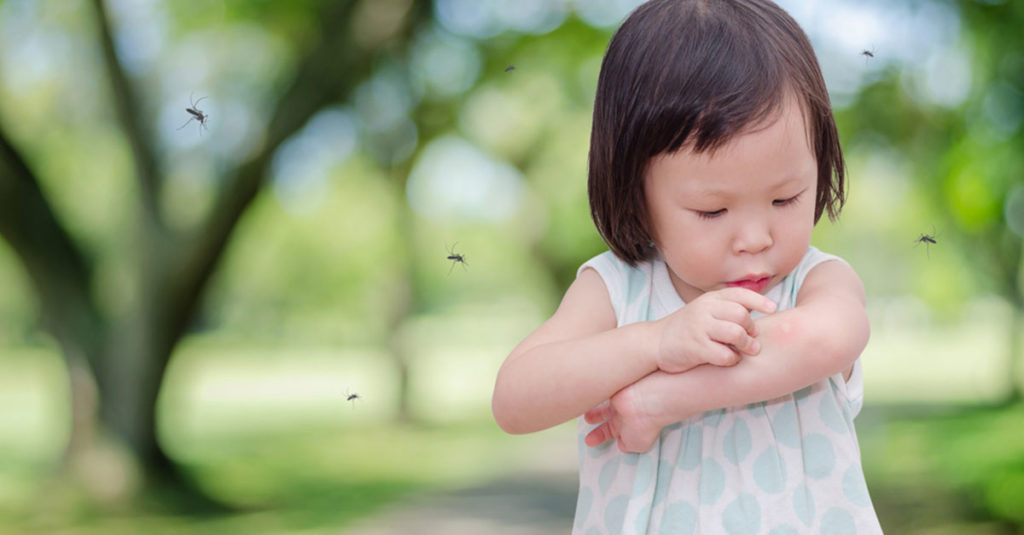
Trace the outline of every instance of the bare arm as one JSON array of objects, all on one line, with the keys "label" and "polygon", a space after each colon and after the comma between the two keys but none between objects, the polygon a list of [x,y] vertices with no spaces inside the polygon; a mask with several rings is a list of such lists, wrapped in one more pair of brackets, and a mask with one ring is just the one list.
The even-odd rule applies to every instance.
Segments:
[{"label": "bare arm", "polygon": [[773,311],[774,302],[748,289],[730,288],[706,293],[685,307],[661,319],[618,327],[607,289],[596,271],[586,268],[570,287],[554,315],[513,350],[498,373],[491,409],[499,426],[511,433],[524,433],[544,429],[578,416],[623,388],[660,369],[680,373],[707,362],[728,366],[740,361],[740,353],[755,354],[760,350],[753,336],[755,327],[748,310]]},{"label": "bare arm", "polygon": [[588,439],[588,444],[596,444],[612,438],[620,438],[620,446],[629,451],[645,451],[662,427],[707,410],[769,400],[795,391],[842,371],[848,377],[854,362],[866,345],[869,335],[863,286],[853,269],[841,262],[829,261],[817,266],[807,275],[794,308],[761,318],[756,323],[762,347],[759,356],[744,358],[733,367],[698,366],[685,373],[671,374],[659,371],[650,374],[615,395],[611,402],[587,413],[587,419],[592,422],[609,421],[610,425],[598,427]]},{"label": "bare arm", "polygon": [[617,391],[658,369],[649,333],[649,323],[640,323],[618,328],[607,289],[597,272],[586,268],[569,288],[554,315],[531,334],[512,351],[499,371],[492,400],[492,411],[500,427],[510,433],[526,433],[545,429],[576,417]]}]

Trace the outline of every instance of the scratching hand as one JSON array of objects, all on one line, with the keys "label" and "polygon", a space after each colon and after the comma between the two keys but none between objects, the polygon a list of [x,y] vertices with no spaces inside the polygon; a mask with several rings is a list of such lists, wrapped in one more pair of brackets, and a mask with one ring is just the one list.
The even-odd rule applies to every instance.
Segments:
[{"label": "scratching hand", "polygon": [[757,355],[760,350],[755,323],[749,313],[754,310],[767,314],[774,312],[776,304],[761,294],[745,288],[732,287],[705,293],[677,311],[655,322],[658,333],[658,365],[660,370],[670,373],[680,373],[701,364],[728,366],[736,364],[743,355]]}]

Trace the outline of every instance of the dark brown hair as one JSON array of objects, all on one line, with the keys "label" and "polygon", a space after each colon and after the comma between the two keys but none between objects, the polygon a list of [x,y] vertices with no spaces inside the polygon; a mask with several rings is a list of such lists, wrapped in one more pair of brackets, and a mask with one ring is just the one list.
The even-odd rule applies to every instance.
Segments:
[{"label": "dark brown hair", "polygon": [[817,193],[814,222],[825,212],[835,220],[845,199],[845,166],[827,91],[814,51],[806,35],[787,13],[769,0],[652,0],[638,7],[615,33],[604,56],[595,99],[590,150],[588,188],[592,216],[598,230],[615,255],[632,265],[653,256],[643,181],[650,158],[686,147],[697,153],[714,150],[777,113],[788,93],[796,95],[800,103],[818,165]]}]

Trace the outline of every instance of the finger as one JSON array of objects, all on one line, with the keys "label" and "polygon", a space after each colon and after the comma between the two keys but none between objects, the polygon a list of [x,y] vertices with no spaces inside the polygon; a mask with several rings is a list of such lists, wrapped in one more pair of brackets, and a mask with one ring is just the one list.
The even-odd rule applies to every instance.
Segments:
[{"label": "finger", "polygon": [[739,325],[751,336],[757,336],[757,330],[756,325],[747,308],[737,303],[729,301],[723,301],[720,306],[711,310],[712,317],[720,320],[733,322]]},{"label": "finger", "polygon": [[710,364],[725,367],[732,366],[739,362],[740,355],[732,346],[715,342],[710,342],[704,353],[705,361]]},{"label": "finger", "polygon": [[617,441],[618,449],[624,453],[643,453],[650,450],[653,443],[642,444],[636,440],[628,440],[624,437],[620,436]]},{"label": "finger", "polygon": [[597,446],[605,442],[614,438],[611,430],[611,426],[607,423],[605,423],[591,431],[585,438],[585,445],[592,447]]},{"label": "finger", "polygon": [[735,323],[721,321],[715,323],[711,328],[708,333],[712,340],[721,344],[732,346],[738,352],[750,355],[756,355],[760,350],[760,345],[756,338],[749,335],[746,329]]},{"label": "finger", "polygon": [[606,401],[586,412],[583,417],[588,424],[594,424],[607,421],[610,417],[611,406],[609,402]]},{"label": "finger", "polygon": [[758,293],[748,289],[739,287],[731,287],[716,291],[719,298],[724,299],[738,303],[749,310],[755,310],[767,314],[774,312],[776,308],[776,304],[770,299]]}]

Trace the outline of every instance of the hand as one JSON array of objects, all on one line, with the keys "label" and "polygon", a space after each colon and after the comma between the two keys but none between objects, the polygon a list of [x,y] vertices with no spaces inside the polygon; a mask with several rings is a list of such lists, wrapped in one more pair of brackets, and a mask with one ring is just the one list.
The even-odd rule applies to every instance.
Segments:
[{"label": "hand", "polygon": [[669,373],[679,373],[704,363],[722,366],[730,366],[737,363],[742,354],[755,355],[760,352],[760,345],[756,339],[758,333],[749,311],[756,310],[766,314],[774,312],[776,304],[759,293],[744,288],[733,287],[707,292],[675,312],[654,322],[658,332],[658,368]]},{"label": "hand", "polygon": [[643,379],[620,390],[609,400],[585,413],[585,421],[591,424],[601,424],[585,437],[586,446],[597,446],[609,440],[617,440],[619,450],[626,453],[639,453],[648,451],[659,435],[663,426],[654,416],[651,404],[654,400],[644,400],[642,393]]}]

